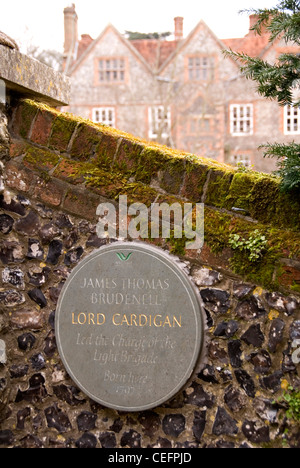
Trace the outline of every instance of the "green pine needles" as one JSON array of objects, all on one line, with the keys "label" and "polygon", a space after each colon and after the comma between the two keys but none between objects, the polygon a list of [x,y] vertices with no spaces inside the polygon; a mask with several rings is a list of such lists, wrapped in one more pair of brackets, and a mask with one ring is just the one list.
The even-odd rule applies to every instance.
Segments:
[{"label": "green pine needles", "polygon": [[[300,106],[300,98],[295,98],[295,91],[300,90],[300,54],[282,54],[278,59],[277,63],[271,64],[258,57],[251,57],[243,53],[239,53],[225,50],[225,55],[230,56],[240,63],[242,72],[246,78],[253,80],[257,83],[257,92],[264,97],[277,100],[280,106],[288,105],[298,107]],[[257,14],[257,21],[252,29],[260,36],[265,28],[270,34],[270,43],[280,38],[286,42],[292,42],[300,46],[300,0],[283,0],[274,8],[268,9],[248,10],[247,13]],[[260,147],[264,149],[264,156],[269,157],[276,157],[278,161],[278,169],[277,173],[282,179],[281,189],[286,192],[300,192],[300,145],[294,142],[290,144],[267,144]]]}]

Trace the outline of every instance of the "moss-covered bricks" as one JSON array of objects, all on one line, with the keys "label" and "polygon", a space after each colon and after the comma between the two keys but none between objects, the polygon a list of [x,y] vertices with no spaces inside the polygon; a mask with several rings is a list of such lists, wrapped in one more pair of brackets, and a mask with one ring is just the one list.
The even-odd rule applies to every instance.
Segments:
[{"label": "moss-covered bricks", "polygon": [[[300,201],[296,196],[283,194],[279,188],[279,180],[273,176],[252,172],[239,172],[228,166],[210,160],[145,141],[106,126],[97,124],[25,99],[13,112],[10,127],[12,136],[11,159],[7,167],[7,183],[9,187],[22,191],[46,203],[96,222],[96,208],[102,199],[117,201],[120,195],[127,195],[129,203],[138,201],[149,206],[155,201],[203,202],[205,206],[205,244],[200,255],[191,251],[183,251],[182,242],[170,239],[172,251],[187,255],[215,268],[225,268],[255,283],[269,288],[282,289],[300,293]],[[244,253],[230,248],[230,236],[237,234],[247,240],[256,229],[267,237],[268,243],[263,255],[258,262],[251,262]]]}]

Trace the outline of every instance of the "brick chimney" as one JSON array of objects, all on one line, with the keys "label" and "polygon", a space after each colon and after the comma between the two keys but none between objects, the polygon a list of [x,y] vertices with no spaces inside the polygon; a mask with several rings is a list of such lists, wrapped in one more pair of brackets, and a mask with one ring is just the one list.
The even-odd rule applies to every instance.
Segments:
[{"label": "brick chimney", "polygon": [[74,57],[76,49],[78,42],[78,18],[77,14],[75,10],[75,4],[72,4],[64,9],[64,53],[65,63],[69,64],[73,61],[75,57]]},{"label": "brick chimney", "polygon": [[[253,14],[249,16],[249,33],[250,35],[254,35],[257,33],[251,29],[255,26],[259,19],[259,17],[257,14]],[[265,25],[262,25],[261,28],[261,34],[267,34],[268,32]]]},{"label": "brick chimney", "polygon": [[175,31],[174,36],[175,34],[175,41],[179,41],[183,39],[183,22],[184,18],[182,17],[175,17],[174,19],[175,27]]}]

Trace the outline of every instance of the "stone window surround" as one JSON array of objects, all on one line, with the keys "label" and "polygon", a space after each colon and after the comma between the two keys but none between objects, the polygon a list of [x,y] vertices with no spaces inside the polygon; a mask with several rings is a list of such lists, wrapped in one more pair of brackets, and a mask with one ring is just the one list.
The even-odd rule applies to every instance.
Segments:
[{"label": "stone window surround", "polygon": [[119,84],[127,82],[128,76],[128,61],[126,57],[122,56],[102,56],[100,57],[96,57],[94,62],[95,66],[95,85]]}]

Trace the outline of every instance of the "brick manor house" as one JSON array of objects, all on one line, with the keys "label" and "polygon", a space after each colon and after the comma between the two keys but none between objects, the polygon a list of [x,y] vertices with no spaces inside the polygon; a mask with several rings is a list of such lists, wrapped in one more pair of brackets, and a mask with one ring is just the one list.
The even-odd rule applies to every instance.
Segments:
[{"label": "brick manor house", "polygon": [[64,47],[64,72],[71,77],[72,88],[70,105],[65,110],[97,122],[101,122],[150,141],[155,141],[185,151],[235,165],[240,162],[246,166],[253,166],[257,171],[269,172],[275,169],[275,160],[264,157],[257,147],[262,144],[276,142],[292,142],[300,136],[300,108],[280,107],[275,101],[267,100],[256,93],[254,83],[241,75],[239,67],[233,59],[224,56],[223,50],[228,48],[254,56],[260,56],[264,61],[274,62],[280,54],[288,52],[300,53],[300,47],[279,40],[270,45],[268,31],[259,36],[250,30],[257,18],[251,14],[249,31],[244,38],[220,40],[209,28],[202,19],[185,39],[183,35],[183,18],[177,17],[174,21],[174,35],[171,40],[167,38],[129,40],[109,24],[95,40],[87,33],[78,38],[78,18],[74,4],[64,9],[65,42]]}]

